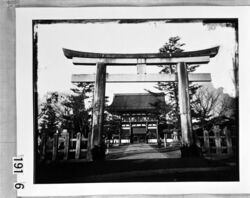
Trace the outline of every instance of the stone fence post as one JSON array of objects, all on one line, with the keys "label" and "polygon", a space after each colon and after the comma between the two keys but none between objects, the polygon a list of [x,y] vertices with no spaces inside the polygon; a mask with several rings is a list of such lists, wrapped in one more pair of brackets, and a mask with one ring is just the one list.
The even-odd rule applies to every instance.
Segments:
[{"label": "stone fence post", "polygon": [[75,155],[75,159],[79,159],[80,155],[81,147],[80,149],[81,145],[81,134],[82,133],[78,132],[76,138],[76,142]]},{"label": "stone fence post", "polygon": [[209,132],[206,130],[203,131],[204,143],[204,149],[207,154],[210,154],[210,150],[209,137]]},{"label": "stone fence post", "polygon": [[56,160],[57,156],[58,148],[58,133],[55,133],[53,137],[53,143],[52,156],[52,160]]},{"label": "stone fence post", "polygon": [[220,155],[222,152],[221,145],[221,141],[220,130],[219,126],[214,126],[213,130],[215,137],[216,152],[217,155]]},{"label": "stone fence post", "polygon": [[67,131],[64,135],[64,158],[62,159],[67,160],[68,159],[69,149],[69,134]]},{"label": "stone fence post", "polygon": [[227,147],[227,151],[228,155],[232,155],[233,154],[232,145],[231,131],[226,127],[224,127],[223,131],[225,135]]}]

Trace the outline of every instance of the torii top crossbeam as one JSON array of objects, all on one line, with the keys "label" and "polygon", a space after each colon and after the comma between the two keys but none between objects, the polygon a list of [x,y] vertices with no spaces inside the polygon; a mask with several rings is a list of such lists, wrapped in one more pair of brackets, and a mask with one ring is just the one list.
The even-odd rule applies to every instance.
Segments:
[{"label": "torii top crossbeam", "polygon": [[217,55],[219,48],[217,45],[216,47],[195,51],[190,51],[171,54],[153,53],[139,53],[131,54],[109,53],[98,53],[84,52],[67,49],[63,49],[64,54],[68,59],[72,59],[73,64],[78,65],[96,65],[97,62],[102,62],[108,65],[132,65],[143,64],[152,65],[176,63],[180,62],[184,62],[188,64],[204,64],[209,62],[209,59]]}]

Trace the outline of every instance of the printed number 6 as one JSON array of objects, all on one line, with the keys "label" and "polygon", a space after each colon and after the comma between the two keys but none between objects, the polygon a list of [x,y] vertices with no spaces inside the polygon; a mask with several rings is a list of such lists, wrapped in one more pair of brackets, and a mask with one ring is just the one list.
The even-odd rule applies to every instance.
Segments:
[{"label": "printed number 6", "polygon": [[15,189],[24,189],[24,184],[20,183],[15,183]]}]

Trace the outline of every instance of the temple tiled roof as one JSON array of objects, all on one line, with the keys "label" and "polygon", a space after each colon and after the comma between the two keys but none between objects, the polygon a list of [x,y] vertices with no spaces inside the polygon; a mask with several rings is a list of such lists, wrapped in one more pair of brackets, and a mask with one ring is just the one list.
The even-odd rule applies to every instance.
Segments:
[{"label": "temple tiled roof", "polygon": [[133,94],[115,94],[113,100],[112,104],[107,108],[108,111],[112,113],[124,113],[143,112],[156,112],[158,108],[156,107],[166,108],[167,106],[164,95],[163,93],[154,94],[146,93],[137,93]]}]

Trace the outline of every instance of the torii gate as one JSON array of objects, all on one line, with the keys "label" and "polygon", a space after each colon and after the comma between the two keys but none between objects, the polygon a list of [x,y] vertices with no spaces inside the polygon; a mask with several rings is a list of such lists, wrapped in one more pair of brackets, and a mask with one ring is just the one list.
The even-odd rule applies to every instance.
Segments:
[{"label": "torii gate", "polygon": [[[189,147],[193,144],[191,114],[190,109],[188,83],[189,81],[202,82],[211,82],[211,75],[208,73],[187,73],[187,65],[192,64],[205,64],[209,63],[210,59],[217,55],[219,48],[218,46],[212,48],[196,51],[182,52],[174,54],[165,55],[158,53],[130,54],[118,54],[96,53],[83,52],[66,49],[63,49],[64,54],[68,59],[72,59],[73,65],[96,65],[96,74],[72,74],[72,82],[95,82],[94,100],[93,109],[92,127],[91,136],[89,142],[89,160],[94,160],[101,155],[101,148],[102,140],[101,135],[103,128],[103,117],[105,101],[105,86],[106,82],[112,83],[145,82],[174,82],[178,81],[178,94],[180,109],[181,128],[182,136],[181,142],[184,147]],[[146,74],[146,65],[165,65],[168,64],[177,64],[177,76],[174,74]],[[117,66],[115,65],[137,66],[137,74],[106,74],[106,66]]]}]

